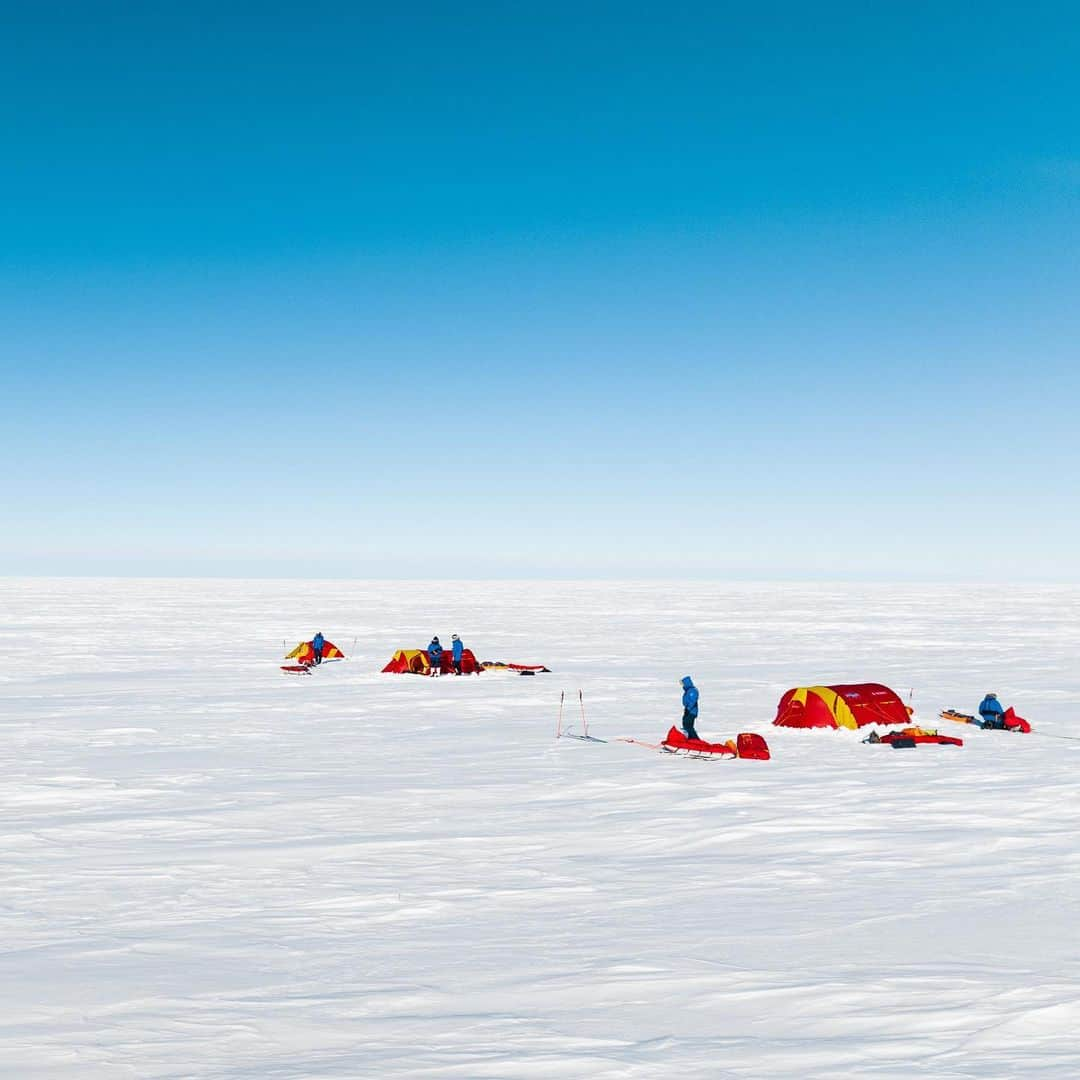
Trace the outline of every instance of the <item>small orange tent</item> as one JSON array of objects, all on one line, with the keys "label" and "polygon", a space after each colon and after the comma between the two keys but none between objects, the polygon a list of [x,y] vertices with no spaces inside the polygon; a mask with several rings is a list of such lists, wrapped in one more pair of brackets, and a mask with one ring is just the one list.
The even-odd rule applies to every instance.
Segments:
[{"label": "small orange tent", "polygon": [[[299,665],[309,665],[314,663],[314,650],[312,641],[301,642],[294,650],[287,654],[286,659],[295,659]],[[324,641],[321,651],[321,660],[333,660],[344,659],[344,653],[329,641]]]},{"label": "small orange tent", "polygon": [[775,726],[844,728],[855,729],[870,724],[909,724],[911,712],[894,691],[881,684],[854,684],[849,685],[802,687],[787,691],[780,700],[776,717],[773,722]]}]

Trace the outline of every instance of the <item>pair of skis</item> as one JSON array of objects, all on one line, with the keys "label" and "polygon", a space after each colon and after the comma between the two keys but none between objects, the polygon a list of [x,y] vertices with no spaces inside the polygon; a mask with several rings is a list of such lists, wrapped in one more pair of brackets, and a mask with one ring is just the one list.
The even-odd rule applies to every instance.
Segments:
[{"label": "pair of skis", "polygon": [[584,734],[575,734],[568,730],[563,732],[563,719],[564,713],[565,691],[561,691],[560,696],[559,713],[556,738],[568,738],[586,742],[604,743],[608,741],[589,735],[586,716],[583,703],[583,692],[579,689],[578,693],[582,724]]}]

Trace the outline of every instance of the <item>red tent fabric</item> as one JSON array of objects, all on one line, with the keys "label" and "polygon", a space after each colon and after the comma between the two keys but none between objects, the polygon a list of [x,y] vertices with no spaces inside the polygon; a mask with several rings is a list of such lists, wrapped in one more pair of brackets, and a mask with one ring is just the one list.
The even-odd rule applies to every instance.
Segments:
[{"label": "red tent fabric", "polygon": [[780,700],[776,717],[773,722],[775,726],[845,728],[854,729],[870,724],[909,724],[911,713],[894,691],[884,685],[871,683],[827,686],[801,687],[787,691]]},{"label": "red tent fabric", "polygon": [[[430,656],[426,650],[404,650],[398,649],[389,663],[382,669],[383,673],[413,673],[427,675],[433,674]],[[462,654],[462,674],[479,673],[482,669],[478,663],[472,650],[465,648]],[[451,650],[444,650],[439,668],[440,674],[447,674],[454,671]]]},{"label": "red tent fabric", "polygon": [[[483,670],[477,660],[472,650],[464,647],[462,653],[462,674],[469,674],[477,673]],[[442,653],[440,669],[441,674],[449,673],[454,671],[452,652],[448,647]]]},{"label": "red tent fabric", "polygon": [[[299,643],[291,652],[287,654],[286,659],[295,659],[301,665],[314,665],[315,658],[314,649],[312,640]],[[336,660],[345,658],[343,652],[330,641],[324,640],[321,650],[321,659],[326,660]]]},{"label": "red tent fabric", "polygon": [[428,657],[426,651],[417,649],[413,650],[400,649],[395,651],[394,655],[382,670],[383,673],[406,673],[429,674],[430,668]]}]

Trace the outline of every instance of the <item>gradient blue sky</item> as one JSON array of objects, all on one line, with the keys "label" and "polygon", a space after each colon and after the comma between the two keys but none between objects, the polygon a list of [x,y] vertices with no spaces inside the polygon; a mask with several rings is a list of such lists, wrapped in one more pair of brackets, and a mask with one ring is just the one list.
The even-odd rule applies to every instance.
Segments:
[{"label": "gradient blue sky", "polygon": [[259,6],[40,3],[7,15],[0,47],[0,344],[6,376],[0,407],[9,465],[1,481],[0,572],[358,576],[679,576],[1080,581],[1077,428],[1080,393],[1080,15],[1073,4],[604,4],[367,6],[314,3]]}]

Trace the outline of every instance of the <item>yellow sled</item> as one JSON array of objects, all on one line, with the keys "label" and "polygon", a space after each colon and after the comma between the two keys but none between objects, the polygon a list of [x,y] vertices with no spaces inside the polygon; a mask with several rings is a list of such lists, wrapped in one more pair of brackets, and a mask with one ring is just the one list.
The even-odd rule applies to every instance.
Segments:
[{"label": "yellow sled", "polygon": [[952,709],[946,709],[939,713],[941,719],[964,723],[975,723],[976,719],[973,715],[964,714]]}]

